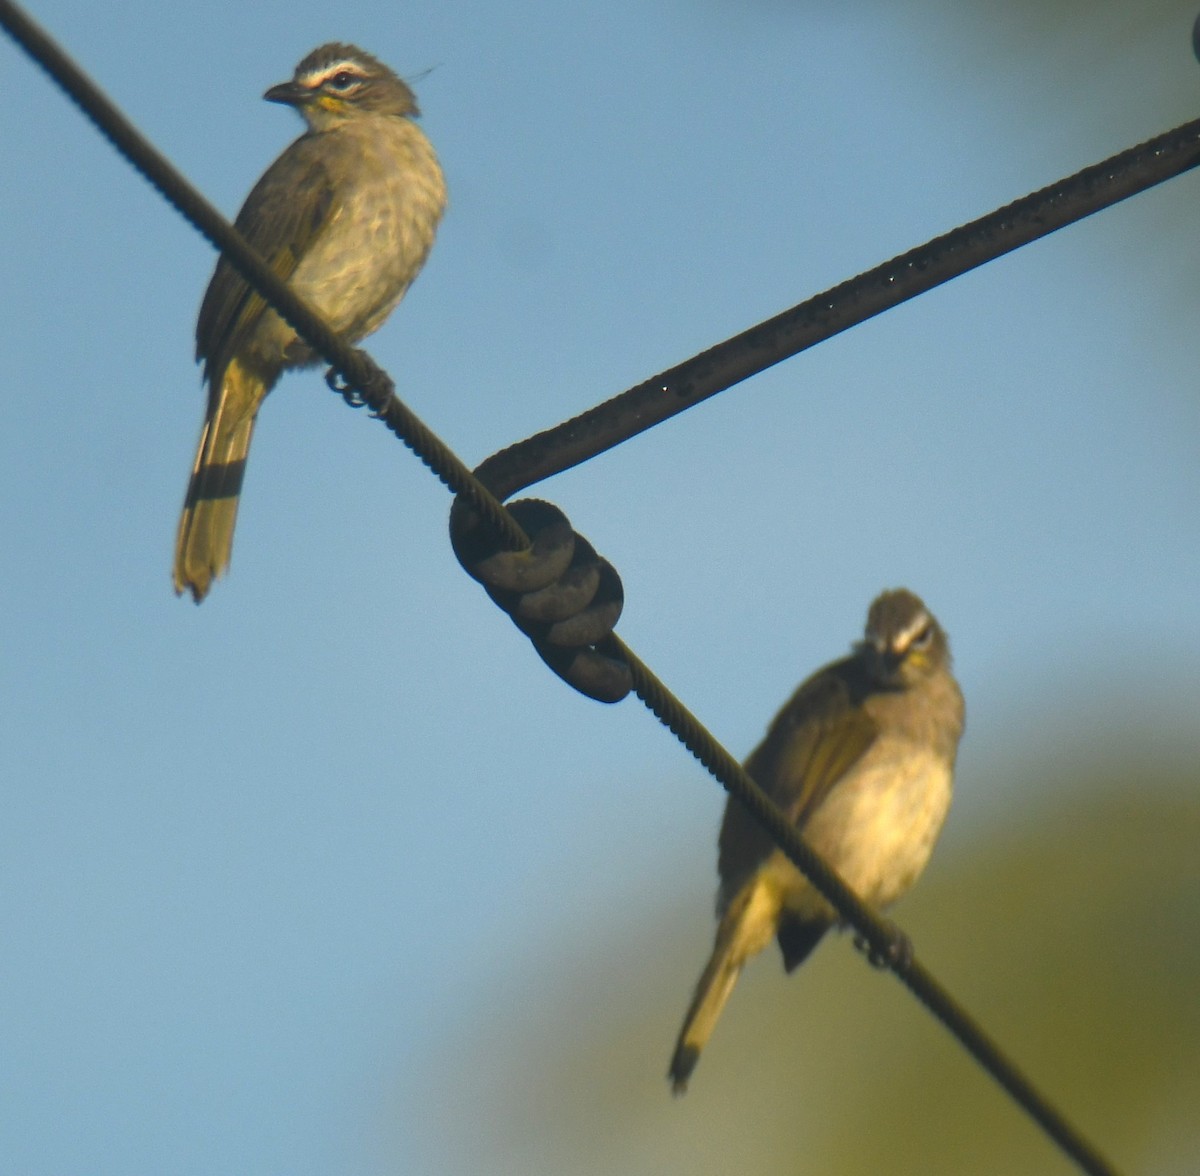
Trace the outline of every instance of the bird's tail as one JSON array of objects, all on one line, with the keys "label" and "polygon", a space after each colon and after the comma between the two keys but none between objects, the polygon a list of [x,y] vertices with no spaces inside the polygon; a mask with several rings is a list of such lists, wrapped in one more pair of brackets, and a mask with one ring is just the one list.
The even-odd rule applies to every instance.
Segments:
[{"label": "bird's tail", "polygon": [[779,891],[761,876],[756,876],[737,894],[724,913],[718,927],[712,954],[701,976],[678,1038],[668,1073],[675,1094],[683,1093],[701,1052],[707,1042],[747,960],[762,950],[771,940],[779,920],[781,901]]},{"label": "bird's tail", "polygon": [[174,585],[177,595],[189,589],[198,604],[206,595],[213,579],[223,574],[229,564],[240,491],[257,411],[268,389],[264,381],[234,360],[225,369],[218,393],[210,398],[209,411],[203,428],[177,534],[174,567]]}]

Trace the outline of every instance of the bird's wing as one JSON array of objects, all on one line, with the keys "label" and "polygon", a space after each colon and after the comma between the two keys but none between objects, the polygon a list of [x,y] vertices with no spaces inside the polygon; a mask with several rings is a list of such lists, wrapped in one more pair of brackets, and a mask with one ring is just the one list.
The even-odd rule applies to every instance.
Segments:
[{"label": "bird's wing", "polygon": [[[746,761],[746,770],[783,811],[794,826],[801,827],[833,787],[865,753],[877,736],[877,726],[861,705],[866,687],[851,658],[824,668],[801,685],[773,721],[766,736]],[[737,878],[758,865],[771,850],[773,844],[740,804],[728,804],[719,840],[719,872],[723,879]]]},{"label": "bird's wing", "polygon": [[[267,170],[252,189],[236,219],[234,225],[278,275],[287,280],[331,218],[336,191],[317,136],[305,135],[293,142]],[[262,314],[265,302],[222,256],[203,300],[197,323],[197,359],[205,361],[205,377],[219,376]]]}]

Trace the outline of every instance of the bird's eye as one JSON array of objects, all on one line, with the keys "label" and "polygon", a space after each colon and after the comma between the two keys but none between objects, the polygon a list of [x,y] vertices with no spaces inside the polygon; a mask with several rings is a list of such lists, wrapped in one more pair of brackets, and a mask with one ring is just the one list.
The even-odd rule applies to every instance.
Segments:
[{"label": "bird's eye", "polygon": [[933,637],[933,628],[931,624],[926,624],[915,636],[912,641],[910,648],[917,649],[923,649],[928,648],[932,641]]},{"label": "bird's eye", "polygon": [[341,92],[345,92],[355,87],[359,83],[359,78],[354,74],[348,71],[343,70],[333,75],[327,80],[326,85],[333,90]]}]

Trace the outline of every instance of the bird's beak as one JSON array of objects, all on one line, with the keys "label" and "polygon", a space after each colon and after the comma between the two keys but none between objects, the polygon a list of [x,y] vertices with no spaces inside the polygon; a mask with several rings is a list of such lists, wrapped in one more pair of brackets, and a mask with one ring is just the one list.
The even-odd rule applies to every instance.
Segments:
[{"label": "bird's beak", "polygon": [[904,659],[904,654],[894,650],[882,638],[874,637],[860,642],[858,648],[874,658],[879,669],[883,674],[890,676],[894,674]]},{"label": "bird's beak", "polygon": [[311,91],[293,81],[275,85],[268,89],[263,96],[267,101],[296,106],[302,105],[310,99],[312,95]]}]

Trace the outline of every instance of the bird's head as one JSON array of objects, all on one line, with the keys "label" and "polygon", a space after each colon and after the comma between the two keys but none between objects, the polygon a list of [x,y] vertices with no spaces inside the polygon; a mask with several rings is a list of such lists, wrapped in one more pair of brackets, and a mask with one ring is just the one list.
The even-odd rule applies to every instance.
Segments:
[{"label": "bird's head", "polygon": [[354,46],[341,43],[329,43],[314,50],[298,64],[291,80],[271,87],[264,95],[265,100],[294,106],[313,131],[324,131],[367,113],[390,115],[398,117],[415,117],[419,112],[413,92],[406,83],[378,59]]},{"label": "bird's head", "polygon": [[950,655],[946,634],[918,596],[905,588],[882,592],[870,606],[863,641],[858,645],[859,652],[869,660],[873,675],[881,684],[894,688],[908,687],[949,667]]}]

